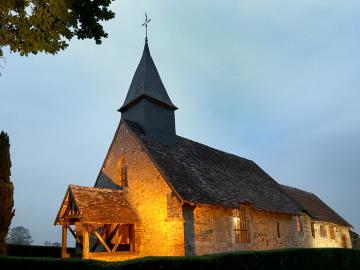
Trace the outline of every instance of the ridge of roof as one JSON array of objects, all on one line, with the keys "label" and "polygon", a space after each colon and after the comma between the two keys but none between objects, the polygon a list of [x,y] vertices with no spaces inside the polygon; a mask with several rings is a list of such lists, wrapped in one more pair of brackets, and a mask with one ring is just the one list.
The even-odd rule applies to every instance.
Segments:
[{"label": "ridge of roof", "polygon": [[149,47],[147,41],[145,43],[142,56],[131,82],[127,95],[124,102],[122,106],[118,111],[123,112],[135,104],[141,99],[146,97],[153,101],[161,103],[164,106],[172,110],[176,110],[177,108],[172,102],[163,84],[157,69],[153,60],[150,53]]},{"label": "ridge of roof", "polygon": [[153,141],[145,137],[142,131],[135,122],[124,120],[125,123],[139,140],[171,186],[176,190],[182,200],[186,202],[219,206],[233,208],[237,208],[242,203],[251,203],[256,209],[260,210],[293,214],[299,214],[300,208],[281,188],[279,184],[258,166],[254,161],[225,152],[191,140],[177,135],[177,142],[173,145],[168,145]]},{"label": "ridge of roof", "polygon": [[288,185],[280,184],[282,188],[290,190],[302,192],[310,196],[316,196],[316,197],[318,196],[314,193],[304,190],[303,190],[299,188],[293,187]]},{"label": "ridge of roof", "polygon": [[305,191],[301,189],[285,185],[281,185],[284,191],[288,193],[290,197],[302,207],[305,211],[309,213],[310,216],[321,221],[330,222],[341,225],[352,227],[353,226],[349,223],[335,211],[330,207],[315,194],[311,192]]},{"label": "ridge of roof", "polygon": [[83,191],[95,192],[110,193],[124,193],[124,190],[114,189],[104,188],[92,187],[82,186],[70,184],[69,187],[70,190]]},{"label": "ridge of roof", "polygon": [[[214,151],[227,155],[244,160],[246,160],[255,164],[256,166],[256,164],[253,160],[242,157],[235,154],[230,153],[223,150],[212,147],[194,140],[178,135],[176,135],[176,137],[182,140],[189,141],[187,142],[192,143],[198,145],[198,146],[206,148],[212,151]],[[135,131],[136,135],[140,136],[145,139],[144,133],[143,132],[139,126],[134,122],[127,120],[121,119],[134,131]]]},{"label": "ridge of roof", "polygon": [[[253,161],[206,145],[177,135],[177,143],[173,145],[167,145],[152,141],[145,137],[140,127],[134,122],[123,120],[144,147],[171,186],[183,201],[188,202],[234,208],[239,207],[240,203],[250,203],[257,209],[272,212],[282,212],[297,215],[303,210],[313,218],[341,225],[352,227],[349,223],[328,206],[313,193],[289,186],[279,184],[264,171]],[[306,198],[312,202],[311,205],[296,197]],[[204,178],[204,169],[206,174],[212,174],[212,179]],[[203,185],[196,183],[205,181],[205,191]],[[215,178],[215,189],[213,184]],[[182,181],[184,179],[192,181]],[[210,190],[206,188],[210,186]]]}]

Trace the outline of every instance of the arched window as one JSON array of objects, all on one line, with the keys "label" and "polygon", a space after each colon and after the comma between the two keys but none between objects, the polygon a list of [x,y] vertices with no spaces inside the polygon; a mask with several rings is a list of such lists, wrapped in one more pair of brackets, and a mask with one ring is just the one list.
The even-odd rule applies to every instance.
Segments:
[{"label": "arched window", "polygon": [[121,186],[126,187],[128,186],[127,175],[127,166],[125,160],[126,159],[123,159],[121,173]]},{"label": "arched window", "polygon": [[115,172],[115,183],[120,186],[122,187],[126,187],[128,186],[127,171],[127,167],[126,162],[124,157],[123,157],[118,160],[118,161]]}]

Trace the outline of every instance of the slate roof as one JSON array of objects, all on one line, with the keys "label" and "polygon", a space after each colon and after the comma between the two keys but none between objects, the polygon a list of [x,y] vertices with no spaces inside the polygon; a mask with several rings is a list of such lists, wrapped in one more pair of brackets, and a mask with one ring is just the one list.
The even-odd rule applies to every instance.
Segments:
[{"label": "slate roof", "polygon": [[108,223],[132,223],[138,221],[137,213],[132,208],[127,200],[125,192],[121,190],[88,187],[73,185],[69,185],[65,199],[61,207],[55,224],[59,224],[58,219],[64,215],[69,200],[74,200],[76,206],[80,214],[80,220],[83,222]]},{"label": "slate roof", "polygon": [[322,201],[314,194],[295,188],[279,184],[265,172],[253,161],[215,149],[179,136],[175,145],[168,145],[147,139],[137,124],[129,121],[122,120],[127,125],[147,151],[166,179],[184,202],[205,204],[235,208],[241,203],[249,203],[257,209],[272,212],[298,214],[303,211],[307,212],[312,218],[337,224],[351,227],[351,225]]},{"label": "slate roof", "polygon": [[253,161],[230,154],[187,139],[177,135],[177,141],[175,145],[168,145],[147,139],[135,123],[123,120],[130,128],[145,147],[153,160],[170,184],[184,201],[189,202],[214,205],[234,208],[239,207],[240,203],[250,202],[255,208],[261,210],[295,214],[299,214],[300,207],[284,192],[279,184],[267,174],[256,164]]},{"label": "slate roof", "polygon": [[304,210],[313,218],[322,221],[330,222],[341,225],[352,227],[349,223],[345,220],[313,193],[308,192],[292,187],[282,185],[282,188],[289,194],[291,198],[299,204],[302,208]]},{"label": "slate roof", "polygon": [[118,111],[123,112],[137,102],[142,98],[146,98],[154,102],[157,102],[164,106],[174,110],[178,109],[171,101],[163,84],[159,74],[152,58],[149,49],[148,44],[146,41],[144,48],[142,57],[134,75],[124,103]]}]

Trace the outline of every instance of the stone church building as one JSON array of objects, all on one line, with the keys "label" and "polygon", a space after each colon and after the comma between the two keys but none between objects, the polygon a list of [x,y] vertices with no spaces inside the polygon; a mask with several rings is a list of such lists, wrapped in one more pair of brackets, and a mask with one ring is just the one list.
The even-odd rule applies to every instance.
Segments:
[{"label": "stone church building", "polygon": [[[133,78],[125,100],[120,109],[121,119],[96,181],[94,187],[69,186],[54,223],[62,226],[62,257],[77,256],[105,260],[123,260],[146,256],[179,256],[196,255],[243,250],[253,250],[298,247],[351,247],[349,232],[351,225],[314,194],[300,189],[279,184],[253,161],[209,147],[176,134],[175,125],[175,112],[177,108],[170,99],[151,56],[146,40],[142,57]],[[68,254],[66,248],[67,239],[70,234],[76,239],[77,254]]]}]

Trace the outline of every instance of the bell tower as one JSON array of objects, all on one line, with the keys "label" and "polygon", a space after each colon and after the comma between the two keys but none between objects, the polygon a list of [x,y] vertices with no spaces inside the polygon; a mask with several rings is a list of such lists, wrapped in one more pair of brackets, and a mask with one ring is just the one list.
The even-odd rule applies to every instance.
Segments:
[{"label": "bell tower", "polygon": [[134,122],[141,128],[147,138],[156,141],[167,144],[173,144],[176,142],[175,119],[175,111],[177,108],[172,102],[169,97],[158,72],[150,53],[147,38],[146,39],[142,57],[134,75],[124,103],[118,111],[121,112],[121,117],[122,119]]}]

